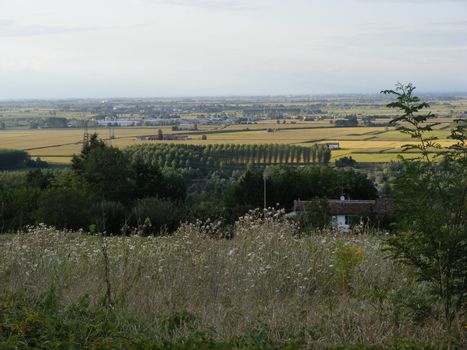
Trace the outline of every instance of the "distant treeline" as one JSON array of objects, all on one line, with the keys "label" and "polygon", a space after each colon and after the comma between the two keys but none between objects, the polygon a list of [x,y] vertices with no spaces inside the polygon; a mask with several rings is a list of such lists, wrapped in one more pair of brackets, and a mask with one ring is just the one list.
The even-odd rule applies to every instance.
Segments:
[{"label": "distant treeline", "polygon": [[47,162],[41,161],[39,157],[36,160],[32,160],[29,154],[25,151],[20,150],[0,149],[0,171],[7,170],[15,170],[25,168],[43,168],[47,167]]},{"label": "distant treeline", "polygon": [[315,144],[310,147],[305,147],[289,145],[271,144],[257,144],[251,145],[229,144],[199,145],[145,144],[132,146],[125,149],[126,154],[133,160],[138,159],[161,167],[182,168],[220,168],[232,165],[244,165],[248,164],[253,165],[257,164],[261,165],[274,164],[318,164],[327,165],[331,157],[331,151],[324,145]]}]

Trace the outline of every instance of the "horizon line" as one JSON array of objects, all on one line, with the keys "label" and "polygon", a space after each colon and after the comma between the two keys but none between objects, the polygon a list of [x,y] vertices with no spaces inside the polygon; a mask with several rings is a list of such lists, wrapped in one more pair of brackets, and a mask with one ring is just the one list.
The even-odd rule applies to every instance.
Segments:
[{"label": "horizon line", "polygon": [[[22,97],[4,98],[0,97],[0,102],[36,101],[56,101],[79,100],[120,100],[124,99],[131,100],[143,99],[141,100],[160,99],[171,99],[175,100],[180,99],[228,99],[267,98],[304,98],[333,96],[337,97],[354,96],[384,96],[379,92],[340,92],[338,93],[321,93],[299,94],[252,94],[238,95],[234,94],[218,95],[183,95],[151,96],[108,96],[86,97]],[[436,95],[454,97],[462,97],[467,96],[467,91],[419,91],[417,95]]]}]

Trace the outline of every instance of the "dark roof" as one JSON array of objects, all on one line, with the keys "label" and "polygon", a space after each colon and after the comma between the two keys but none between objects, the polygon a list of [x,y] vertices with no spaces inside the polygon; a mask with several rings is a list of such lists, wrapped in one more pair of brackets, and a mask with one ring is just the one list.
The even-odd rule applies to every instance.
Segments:
[{"label": "dark roof", "polygon": [[[374,200],[328,200],[330,208],[331,215],[366,215],[374,213],[379,214],[386,213],[391,211],[395,209],[394,202],[388,199],[378,199]],[[299,200],[294,202],[294,211],[302,211],[306,210],[306,206],[311,202],[309,201],[301,201]]]},{"label": "dark roof", "polygon": [[376,213],[385,213],[394,211],[396,208],[396,206],[393,200],[389,199],[377,199],[375,203],[375,205],[374,209]]},{"label": "dark roof", "polygon": [[337,200],[329,200],[330,211],[332,215],[359,215],[372,213],[375,205],[375,201],[369,200],[361,200],[357,201],[343,200],[345,201]]}]

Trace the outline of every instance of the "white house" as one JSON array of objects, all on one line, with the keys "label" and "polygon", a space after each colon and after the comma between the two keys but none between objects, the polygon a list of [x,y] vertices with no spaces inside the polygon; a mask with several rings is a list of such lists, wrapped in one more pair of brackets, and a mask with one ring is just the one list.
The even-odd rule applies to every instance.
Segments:
[{"label": "white house", "polygon": [[[342,195],[339,200],[328,200],[331,216],[332,214],[332,225],[340,231],[344,233],[350,231],[353,224],[362,222],[361,221],[366,217],[388,213],[394,210],[394,205],[393,201],[387,199],[365,200],[348,200]],[[304,211],[307,210],[307,205],[311,201],[305,201],[295,200],[293,211],[294,215],[290,216],[295,216]]]},{"label": "white house", "polygon": [[340,143],[338,142],[330,142],[322,144],[327,147],[330,150],[339,150],[340,148]]}]

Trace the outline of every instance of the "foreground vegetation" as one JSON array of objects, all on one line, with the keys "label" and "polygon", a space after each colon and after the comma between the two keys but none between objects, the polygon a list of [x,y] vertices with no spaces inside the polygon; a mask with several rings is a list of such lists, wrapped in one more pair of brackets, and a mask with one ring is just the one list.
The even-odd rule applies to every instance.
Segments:
[{"label": "foreground vegetation", "polygon": [[32,228],[24,234],[3,237],[0,241],[0,289],[4,290],[0,303],[0,348],[134,348],[269,348],[422,349],[461,348],[464,337],[461,320],[457,314],[451,331],[447,331],[442,316],[442,306],[430,293],[425,283],[417,282],[411,270],[386,258],[379,238],[367,235],[340,236],[327,231],[300,237],[296,226],[286,221],[280,211],[255,211],[240,219],[233,230],[234,239],[218,239],[222,232],[216,223],[185,224],[171,237],[109,237],[89,236],[82,233],[62,232],[43,226]]}]

